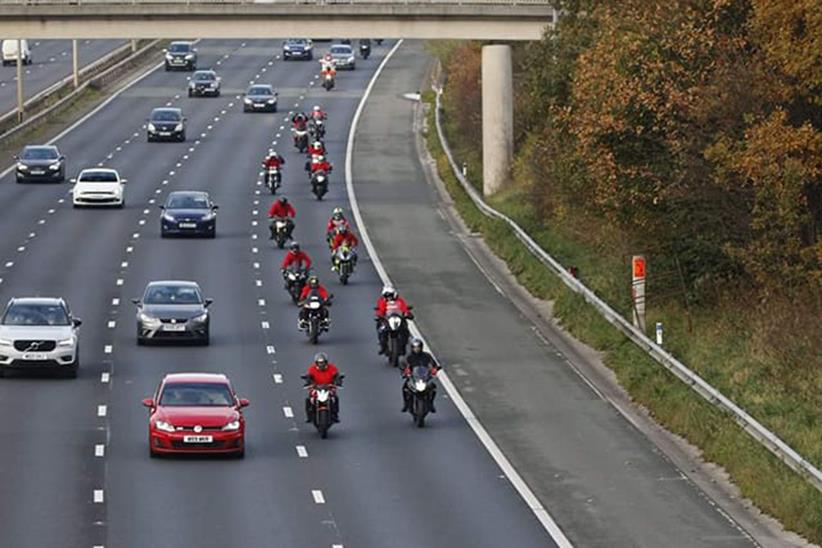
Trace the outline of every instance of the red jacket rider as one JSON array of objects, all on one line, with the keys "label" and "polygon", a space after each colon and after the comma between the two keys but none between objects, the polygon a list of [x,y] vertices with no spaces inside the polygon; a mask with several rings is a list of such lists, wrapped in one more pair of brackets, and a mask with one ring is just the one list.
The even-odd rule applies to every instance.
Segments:
[{"label": "red jacket rider", "polygon": [[352,231],[348,230],[339,230],[335,235],[332,240],[331,247],[332,251],[336,251],[339,246],[345,243],[352,248],[358,246],[358,239]]},{"label": "red jacket rider", "polygon": [[279,168],[285,164],[285,159],[276,152],[272,152],[264,159],[262,163],[263,167],[268,168]]},{"label": "red jacket rider", "polygon": [[[325,154],[325,150],[323,144],[318,142],[315,142],[310,145],[307,150],[307,154],[311,156],[321,156]],[[318,145],[320,146],[315,146]]]},{"label": "red jacket rider", "polygon": [[312,288],[308,285],[305,285],[302,289],[299,301],[305,301],[310,295],[312,291],[316,291],[319,296],[324,301],[328,300],[329,295],[328,291],[322,285],[318,285],[316,288]]},{"label": "red jacket rider", "polygon": [[284,270],[295,264],[299,268],[309,269],[311,266],[311,259],[306,253],[300,250],[298,245],[292,244],[291,249],[286,255],[282,263],[281,268]]},{"label": "red jacket rider", "polygon": [[329,385],[334,383],[339,373],[339,371],[335,364],[328,362],[325,370],[318,369],[316,362],[310,365],[307,372],[307,376],[312,385]]},{"label": "red jacket rider", "polygon": [[398,296],[394,299],[390,300],[383,296],[380,296],[376,304],[375,316],[379,318],[384,318],[389,312],[398,311],[404,315],[411,314],[407,303],[403,298]]},{"label": "red jacket rider", "polygon": [[321,171],[329,172],[334,168],[327,160],[323,159],[315,162],[312,162],[310,166],[310,170],[312,174]]},{"label": "red jacket rider", "polygon": [[280,218],[289,217],[294,218],[296,215],[296,211],[289,201],[284,204],[280,200],[276,200],[271,206],[268,213],[269,218]]}]

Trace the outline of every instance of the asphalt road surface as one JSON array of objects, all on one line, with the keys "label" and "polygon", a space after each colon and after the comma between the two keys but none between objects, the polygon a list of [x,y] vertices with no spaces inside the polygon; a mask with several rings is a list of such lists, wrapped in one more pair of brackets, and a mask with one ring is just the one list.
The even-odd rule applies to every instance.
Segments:
[{"label": "asphalt road surface", "polygon": [[[372,308],[381,284],[364,252],[351,284],[344,288],[331,278],[323,228],[333,206],[347,205],[343,182],[343,156],[351,117],[368,80],[391,44],[386,42],[353,72],[339,74],[338,88],[331,93],[316,89],[318,63],[278,61],[278,42],[203,41],[198,47],[202,65],[214,67],[224,79],[222,98],[186,98],[186,73],[153,72],[59,141],[71,176],[84,167],[102,165],[116,168],[127,180],[125,210],[73,210],[67,185],[15,185],[11,174],[0,179],[0,202],[9,206],[0,221],[0,300],[23,295],[63,295],[82,320],[80,377],[74,381],[16,376],[0,380],[0,546],[224,547],[229,546],[468,547],[542,547],[554,544],[450,402],[443,398],[425,430],[416,429],[400,411],[400,378],[377,358]],[[240,395],[252,400],[247,412],[247,453],[245,459],[149,459],[147,443],[147,412],[140,404],[165,373],[182,371],[226,372]],[[331,332],[314,348],[296,328],[297,312],[283,290],[278,266],[282,256],[267,240],[266,210],[272,200],[258,184],[259,161],[273,141],[287,159],[283,190],[298,208],[296,235],[317,264],[316,270],[336,297]],[[214,301],[211,347],[137,347],[132,297],[138,297],[149,280],[170,278],[197,280]],[[319,204],[310,194],[300,155],[291,146],[286,117],[293,108],[307,109],[321,103],[329,113],[328,145],[334,169],[329,197]],[[348,377],[341,393],[341,421],[324,441],[303,420],[302,373],[317,350],[326,351]],[[220,207],[216,240],[159,239],[159,205],[171,190],[208,189]],[[179,105],[188,117],[188,143],[146,143],[143,125],[151,107]],[[276,114],[244,114],[238,95],[252,82],[271,82],[280,92],[281,111]]]},{"label": "asphalt road surface", "polygon": [[[72,73],[72,44],[70,40],[42,40],[40,41],[29,41],[33,63],[23,67],[24,96],[28,99]],[[81,68],[101,58],[123,44],[123,40],[80,40],[78,44],[79,66]],[[0,115],[17,108],[16,65],[0,66]]]}]

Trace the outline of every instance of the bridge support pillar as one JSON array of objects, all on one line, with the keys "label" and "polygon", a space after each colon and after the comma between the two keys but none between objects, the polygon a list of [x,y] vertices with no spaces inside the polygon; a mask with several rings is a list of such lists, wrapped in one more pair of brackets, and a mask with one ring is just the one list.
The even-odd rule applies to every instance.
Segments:
[{"label": "bridge support pillar", "polygon": [[483,194],[489,196],[502,188],[509,178],[513,154],[513,95],[511,49],[509,45],[487,45],[482,47],[482,128],[483,150]]}]

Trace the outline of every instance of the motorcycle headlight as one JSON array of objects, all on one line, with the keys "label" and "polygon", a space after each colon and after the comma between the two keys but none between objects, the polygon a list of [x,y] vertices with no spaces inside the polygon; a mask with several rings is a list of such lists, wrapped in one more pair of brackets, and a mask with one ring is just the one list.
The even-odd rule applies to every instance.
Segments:
[{"label": "motorcycle headlight", "polygon": [[20,163],[22,164],[18,164],[17,169],[21,171],[26,171],[28,170],[28,166],[25,166],[27,165]]},{"label": "motorcycle headlight", "polygon": [[312,301],[308,305],[310,309],[315,310],[319,309],[321,305],[320,302],[316,301]]},{"label": "motorcycle headlight", "polygon": [[318,390],[317,393],[317,400],[322,403],[324,403],[328,401],[330,394],[331,393],[327,390]]},{"label": "motorcycle headlight", "polygon": [[223,426],[221,430],[226,431],[235,431],[239,429],[240,427],[240,422],[239,420],[235,420],[231,422],[230,422],[224,426]]},{"label": "motorcycle headlight", "polygon": [[12,346],[13,342],[10,340],[4,339],[0,339],[0,346]]},{"label": "motorcycle headlight", "polygon": [[66,339],[58,341],[57,344],[58,347],[70,347],[74,346],[75,342],[74,336]]},{"label": "motorcycle headlight", "polygon": [[318,182],[322,183],[323,182],[325,181],[325,177],[324,176],[321,176],[317,177]]},{"label": "motorcycle headlight", "polygon": [[425,391],[427,387],[427,383],[423,380],[421,379],[417,379],[414,384],[416,392],[421,392]]},{"label": "motorcycle headlight", "polygon": [[154,424],[155,428],[159,430],[172,433],[175,432],[175,427],[171,423],[161,420],[157,420]]},{"label": "motorcycle headlight", "polygon": [[292,272],[288,274],[288,276],[289,280],[294,281],[298,280],[297,279],[297,275],[294,273]]},{"label": "motorcycle headlight", "polygon": [[183,125],[182,123],[178,123],[175,127],[175,131],[177,131],[178,132],[183,130]]},{"label": "motorcycle headlight", "polygon": [[200,315],[193,318],[192,319],[191,321],[199,323],[202,323],[208,320],[208,313],[204,313]]},{"label": "motorcycle headlight", "polygon": [[60,166],[59,162],[57,162],[49,165],[49,169],[55,171],[59,170]]},{"label": "motorcycle headlight", "polygon": [[156,132],[156,127],[153,123],[149,123],[147,127],[148,131],[151,132]]},{"label": "motorcycle headlight", "polygon": [[399,328],[402,322],[401,318],[397,316],[392,316],[388,319],[388,323],[390,328],[395,330]]}]

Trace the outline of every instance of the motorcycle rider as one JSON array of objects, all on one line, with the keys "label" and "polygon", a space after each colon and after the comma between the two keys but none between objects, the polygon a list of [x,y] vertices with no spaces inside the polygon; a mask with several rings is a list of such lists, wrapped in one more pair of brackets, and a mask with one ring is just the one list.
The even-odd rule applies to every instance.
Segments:
[{"label": "motorcycle rider", "polygon": [[307,154],[312,157],[315,156],[325,156],[325,150],[324,145],[321,141],[317,140],[310,144],[307,150]]},{"label": "motorcycle rider", "polygon": [[321,120],[325,121],[327,119],[327,115],[325,111],[323,111],[319,105],[314,105],[312,111],[311,117],[313,121]]},{"label": "motorcycle rider", "polygon": [[361,54],[363,58],[367,58],[370,54],[371,50],[371,40],[367,38],[359,39],[359,47]]},{"label": "motorcycle rider", "polygon": [[284,273],[289,267],[295,266],[299,269],[307,271],[310,269],[312,262],[308,254],[302,251],[298,242],[294,241],[289,247],[289,252],[287,252],[281,265],[281,269]]},{"label": "motorcycle rider", "polygon": [[377,330],[379,342],[379,354],[382,355],[386,353],[388,332],[387,323],[387,314],[389,306],[393,309],[396,309],[408,319],[414,319],[406,300],[399,296],[397,291],[392,286],[384,286],[381,295],[376,302],[375,311],[375,319],[377,323]]},{"label": "motorcycle rider", "polygon": [[304,112],[301,111],[294,114],[291,119],[293,128],[297,130],[303,131],[307,129],[308,117]]},{"label": "motorcycle rider", "polygon": [[338,248],[344,244],[350,248],[351,255],[353,264],[356,264],[357,258],[356,248],[358,244],[358,239],[354,233],[345,226],[341,226],[336,232],[331,242],[332,262],[332,271],[337,271],[339,266],[336,254]]},{"label": "motorcycle rider", "polygon": [[300,306],[299,321],[298,326],[300,330],[305,330],[308,326],[308,310],[303,306],[306,300],[314,296],[318,296],[322,301],[323,305],[320,310],[321,315],[321,319],[323,326],[327,326],[330,322],[327,307],[331,304],[328,302],[329,294],[326,288],[320,284],[318,277],[312,274],[309,278],[300,295],[298,305]]},{"label": "motorcycle rider", "polygon": [[321,69],[323,72],[328,68],[335,69],[336,65],[336,61],[330,53],[327,53],[320,59]]},{"label": "motorcycle rider", "polygon": [[320,155],[315,158],[310,165],[310,169],[311,175],[319,171],[324,171],[329,174],[333,168],[332,164],[326,160],[324,155]]},{"label": "motorcycle rider", "polygon": [[[403,394],[403,405],[402,412],[408,412],[411,402],[411,392],[408,386],[413,370],[418,367],[426,367],[432,376],[436,376],[438,372],[441,368],[430,353],[424,351],[424,346],[422,341],[415,337],[411,342],[411,352],[406,358],[406,366],[402,373],[403,378],[405,379],[402,390]],[[429,389],[429,403],[431,412],[436,413],[434,402],[436,394],[436,385],[432,382]]]},{"label": "motorcycle rider", "polygon": [[292,204],[288,201],[287,197],[283,196],[273,202],[268,212],[268,216],[271,220],[269,227],[270,229],[270,239],[275,239],[275,224],[276,220],[281,219],[285,220],[286,224],[286,230],[287,238],[291,239],[294,226],[294,219],[296,215],[296,211]]},{"label": "motorcycle rider", "polygon": [[[342,386],[342,377],[338,369],[335,364],[329,362],[326,354],[322,352],[315,354],[313,363],[308,368],[306,375],[302,376],[305,382],[305,386],[329,385]],[[339,422],[339,402],[335,393],[331,400],[332,418],[333,422]],[[306,422],[311,423],[314,411],[310,396],[306,398],[305,406],[306,416]]]},{"label": "motorcycle rider", "polygon": [[268,153],[262,162],[262,165],[265,169],[274,168],[280,169],[286,162],[285,159],[274,150],[273,149],[269,149]]},{"label": "motorcycle rider", "polygon": [[350,225],[344,214],[344,211],[342,207],[335,207],[327,223],[326,234],[329,245],[337,229],[344,227],[350,229]]}]

